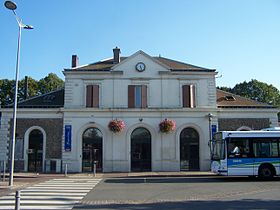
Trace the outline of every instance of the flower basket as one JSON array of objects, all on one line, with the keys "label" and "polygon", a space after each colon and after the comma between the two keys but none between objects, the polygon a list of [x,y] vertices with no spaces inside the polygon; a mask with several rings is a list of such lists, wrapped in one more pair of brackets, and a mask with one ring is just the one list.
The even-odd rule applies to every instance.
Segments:
[{"label": "flower basket", "polygon": [[114,133],[119,133],[123,131],[125,127],[125,124],[123,120],[117,119],[113,119],[115,120],[111,120],[108,125],[109,130],[113,132]]},{"label": "flower basket", "polygon": [[161,121],[159,125],[159,128],[162,133],[169,133],[175,130],[176,128],[176,122],[174,120],[168,119],[164,119],[166,120]]}]

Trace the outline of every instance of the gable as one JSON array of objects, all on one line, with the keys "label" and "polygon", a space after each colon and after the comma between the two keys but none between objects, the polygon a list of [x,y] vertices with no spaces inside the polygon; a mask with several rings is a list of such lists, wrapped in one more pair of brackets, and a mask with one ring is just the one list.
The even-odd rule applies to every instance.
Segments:
[{"label": "gable", "polygon": [[[122,71],[124,76],[127,77],[151,77],[158,76],[160,71],[170,71],[169,67],[143,52],[144,51],[139,51],[134,54],[128,57],[127,58],[116,65],[112,67],[112,71]],[[136,68],[140,65],[142,69]]]}]

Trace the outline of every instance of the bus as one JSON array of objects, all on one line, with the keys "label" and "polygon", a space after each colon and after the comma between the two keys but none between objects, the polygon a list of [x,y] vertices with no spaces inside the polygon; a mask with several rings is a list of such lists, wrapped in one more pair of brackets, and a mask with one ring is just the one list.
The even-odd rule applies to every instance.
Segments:
[{"label": "bus", "polygon": [[267,179],[280,175],[280,131],[222,131],[214,134],[213,138],[210,142],[211,158],[211,171],[219,175],[232,176],[256,176]]}]

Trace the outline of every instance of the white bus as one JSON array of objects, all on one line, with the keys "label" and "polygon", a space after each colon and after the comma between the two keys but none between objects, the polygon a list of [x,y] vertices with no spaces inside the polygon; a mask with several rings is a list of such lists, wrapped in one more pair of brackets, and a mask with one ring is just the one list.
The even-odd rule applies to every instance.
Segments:
[{"label": "white bus", "polygon": [[280,175],[280,131],[222,131],[213,135],[213,140],[210,141],[211,157],[211,171],[219,175],[234,176],[258,176],[262,178],[271,178],[274,176]]}]

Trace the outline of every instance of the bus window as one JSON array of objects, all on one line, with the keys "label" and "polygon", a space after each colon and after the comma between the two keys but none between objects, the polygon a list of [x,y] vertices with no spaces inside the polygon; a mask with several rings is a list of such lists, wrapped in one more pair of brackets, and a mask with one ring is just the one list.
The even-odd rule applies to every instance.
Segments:
[{"label": "bus window", "polygon": [[240,158],[244,157],[245,158],[250,156],[249,141],[248,139],[240,138],[230,138],[228,141],[228,147],[227,149],[228,153],[228,157],[231,158]]},{"label": "bus window", "polygon": [[278,157],[278,144],[277,140],[264,140],[266,139],[259,141],[254,141],[253,144],[253,148],[255,157],[259,158],[272,157]]}]

